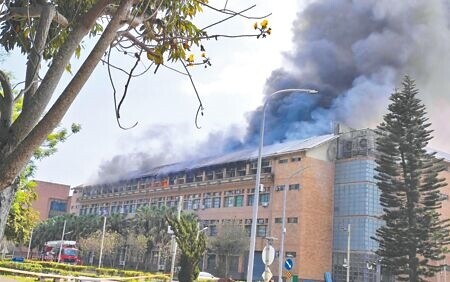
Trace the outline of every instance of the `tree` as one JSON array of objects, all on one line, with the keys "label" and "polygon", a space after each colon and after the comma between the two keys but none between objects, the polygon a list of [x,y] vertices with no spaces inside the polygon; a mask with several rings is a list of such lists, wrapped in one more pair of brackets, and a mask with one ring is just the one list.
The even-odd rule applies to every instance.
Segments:
[{"label": "tree", "polygon": [[37,182],[31,181],[25,177],[20,180],[20,184],[8,216],[5,231],[5,238],[10,241],[12,241],[17,244],[23,244],[28,240],[31,234],[31,231],[37,223],[39,219],[39,213],[32,208],[32,203],[36,200],[37,196],[34,190]]},{"label": "tree", "polygon": [[127,237],[126,243],[129,249],[129,253],[133,254],[133,259],[136,263],[136,270],[137,270],[139,266],[139,262],[144,259],[143,258],[146,253],[146,250],[148,239],[145,235],[142,234],[132,233]]},{"label": "tree", "polygon": [[179,248],[181,250],[180,259],[180,270],[178,274],[178,278],[180,282],[192,282],[197,278],[200,271],[199,266],[200,261],[206,248],[206,235],[202,232],[200,232],[198,223],[196,217],[191,214],[182,213],[180,219],[173,216],[167,216],[167,220],[173,231]]},{"label": "tree", "polygon": [[[35,192],[36,183],[30,180],[33,176],[37,168],[36,161],[37,161],[56,153],[58,144],[67,140],[69,136],[79,131],[81,127],[77,124],[72,124],[71,133],[65,128],[59,128],[48,135],[44,143],[35,150],[32,158],[28,163],[26,167],[21,173],[18,179],[16,190],[12,189],[11,197],[13,197],[12,205],[7,217],[5,233],[7,239],[19,244],[23,243],[30,237],[31,231],[39,219],[38,212],[32,208],[32,202],[38,198]],[[23,103],[23,99],[19,97],[14,106],[12,118],[14,120],[19,116],[22,110]],[[2,211],[6,212],[8,206],[2,206]],[[4,235],[0,233],[0,241]],[[0,222],[0,231],[1,225],[6,221]]]},{"label": "tree", "polygon": [[[163,0],[159,1],[143,0],[81,0],[77,1],[55,0],[49,2],[44,0],[0,0],[0,44],[8,51],[19,49],[27,60],[27,65],[23,87],[18,95],[14,95],[9,78],[0,70],[0,82],[3,90],[0,96],[0,202],[0,219],[6,218],[17,184],[15,180],[32,156],[34,152],[61,121],[99,62],[103,62],[109,67],[123,71],[128,78],[119,103],[115,104],[116,118],[120,125],[120,109],[131,79],[137,75],[133,72],[140,63],[143,52],[152,64],[155,73],[161,65],[165,67],[168,62],[179,63],[182,70],[192,82],[188,67],[195,65],[210,66],[210,60],[204,53],[204,41],[221,37],[265,37],[271,32],[266,19],[255,25],[255,33],[247,35],[234,35],[208,34],[208,29],[234,17],[252,18],[242,14],[253,7],[236,12],[226,9],[217,9],[207,4],[207,0]],[[203,8],[226,17],[201,29],[194,24],[193,20]],[[96,43],[77,71],[72,70],[70,61],[73,56],[80,58],[83,42],[89,38]],[[112,58],[118,54],[127,55],[133,54],[134,66],[128,71],[112,63]],[[12,119],[13,108],[20,97],[23,97],[23,108],[16,120]],[[64,71],[73,72],[73,78],[65,85],[59,85]],[[194,58],[194,48],[202,53],[200,61]],[[203,106],[200,99],[197,113],[202,112]],[[41,71],[41,65],[44,61],[49,67]],[[64,90],[60,93],[56,92],[57,86]],[[0,224],[1,235],[4,230]]]},{"label": "tree", "polygon": [[[78,243],[82,252],[84,257],[89,261],[96,255],[99,257],[101,245],[102,231],[98,230],[91,234],[84,237],[79,238]],[[106,232],[104,238],[103,249],[102,253],[103,261],[107,258],[109,258],[109,261],[112,262],[115,254],[117,254],[121,242],[122,236],[116,232]]]},{"label": "tree", "polygon": [[38,224],[34,230],[31,245],[32,248],[41,247],[48,241],[55,240],[61,240],[63,225],[66,220],[66,232],[70,232],[65,237],[66,240],[78,240],[83,237],[87,237],[91,234],[100,229],[101,231],[103,219],[99,216],[90,215],[80,216],[76,216],[72,214],[68,214],[61,216],[53,217]]},{"label": "tree", "polygon": [[441,206],[442,198],[439,190],[446,185],[443,178],[439,177],[439,173],[444,170],[442,160],[435,158],[435,154],[427,153],[426,146],[431,138],[430,124],[426,115],[425,107],[417,97],[418,93],[413,80],[406,76],[402,84],[402,91],[395,91],[390,98],[392,102],[388,107],[389,112],[384,116],[384,120],[377,128],[378,137],[376,142],[378,154],[376,158],[378,187],[381,191],[380,201],[384,211],[382,218],[386,223],[376,231],[376,239],[379,243],[378,255],[382,257],[382,264],[396,276],[399,281],[425,281],[424,277],[431,277],[438,271],[438,267],[432,265],[433,261],[442,260],[447,250],[446,245],[450,243],[448,219],[441,219],[438,210]]},{"label": "tree", "polygon": [[211,251],[217,255],[218,259],[216,262],[217,275],[221,277],[229,277],[229,256],[239,256],[246,252],[248,248],[249,244],[249,239],[247,233],[242,226],[234,221],[231,222],[222,224],[219,231],[218,236],[210,241],[210,247]]},{"label": "tree", "polygon": [[144,262],[147,267],[147,263],[145,263],[151,254],[151,251],[155,248],[159,248],[160,259],[162,254],[163,256],[162,248],[167,245],[170,241],[170,237],[167,232],[168,228],[168,224],[166,220],[167,215],[173,214],[174,210],[165,206],[161,207],[152,206],[150,207],[144,207],[138,210],[133,220],[133,224],[136,233],[142,234],[146,237],[147,241],[145,248]]}]

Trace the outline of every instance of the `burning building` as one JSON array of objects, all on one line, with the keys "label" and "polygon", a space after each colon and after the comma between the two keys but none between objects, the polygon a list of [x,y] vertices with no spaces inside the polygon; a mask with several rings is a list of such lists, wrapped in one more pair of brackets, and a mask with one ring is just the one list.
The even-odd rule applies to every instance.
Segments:
[{"label": "burning building", "polygon": [[[376,262],[377,243],[371,238],[382,222],[379,218],[382,212],[379,200],[379,192],[374,177],[375,134],[371,129],[364,129],[317,136],[309,138],[264,146],[261,181],[263,187],[260,193],[254,273],[254,277],[259,277],[264,270],[261,252],[264,246],[264,237],[281,238],[283,199],[283,191],[287,188],[285,254],[293,257],[295,264],[291,272],[302,281],[322,281],[325,272],[332,272],[336,281],[345,281],[348,233],[344,229],[351,224],[351,276],[354,281],[375,281],[376,270],[367,268],[367,262]],[[92,214],[134,213],[142,206],[163,206],[176,207],[181,196],[183,196],[183,210],[196,212],[203,226],[208,226],[207,236],[216,236],[221,224],[231,220],[240,223],[250,234],[252,208],[255,188],[257,149],[248,149],[204,159],[156,167],[144,173],[140,173],[118,182],[82,186],[75,188],[79,215]],[[247,255],[230,259],[231,272],[234,278],[243,278],[247,269]],[[208,254],[204,264],[205,270],[212,270],[215,254]],[[442,211],[445,216],[450,216],[450,203],[444,201]],[[450,155],[441,152],[438,157],[443,157],[450,167]],[[443,198],[450,194],[450,186],[442,191]],[[280,250],[280,240],[274,242],[275,249]],[[275,276],[279,275],[277,267],[271,267]],[[450,174],[446,171],[444,177],[450,180]]]},{"label": "burning building", "polygon": [[[273,97],[266,111],[266,143],[271,145],[264,147],[262,182],[264,189],[260,196],[254,276],[259,278],[264,268],[260,258],[265,236],[281,237],[282,191],[288,189],[286,220],[285,254],[292,255],[295,263],[292,273],[303,281],[321,281],[325,272],[332,272],[335,281],[345,281],[348,232],[343,230],[351,225],[351,281],[375,281],[376,269],[367,268],[368,262],[376,262],[376,242],[371,238],[382,222],[378,219],[382,211],[379,201],[379,194],[374,177],[374,134],[372,130],[342,130],[333,135],[328,135],[330,122],[336,120],[357,128],[363,126],[375,126],[386,108],[389,95],[405,74],[411,74],[426,95],[421,96],[429,111],[439,142],[446,142],[449,133],[448,120],[440,110],[449,105],[448,92],[450,81],[446,76],[450,61],[450,18],[448,0],[396,2],[385,1],[316,0],[311,2],[298,16],[293,28],[294,49],[286,54],[286,65],[272,73],[266,84],[267,95],[278,89],[293,88],[307,88],[319,90],[319,95],[309,96],[289,94]],[[210,140],[221,156],[157,167],[128,176],[122,181],[78,187],[78,214],[113,213],[122,212],[132,214],[142,206],[175,206],[183,195],[183,209],[196,212],[204,225],[209,226],[208,235],[215,236],[221,223],[236,218],[246,229],[250,228],[256,171],[257,143],[259,139],[262,111],[262,107],[248,114],[248,128],[242,141],[227,136]],[[243,278],[246,270],[246,256],[231,260],[233,278]],[[441,212],[450,218],[450,202],[444,200]],[[449,166],[450,154],[438,153]],[[442,197],[447,200],[450,188],[444,187]],[[271,268],[275,276],[280,275],[275,267]],[[279,240],[274,243],[275,249],[279,250]],[[448,171],[443,174],[449,180],[450,175]],[[207,258],[206,269],[211,266]]]}]

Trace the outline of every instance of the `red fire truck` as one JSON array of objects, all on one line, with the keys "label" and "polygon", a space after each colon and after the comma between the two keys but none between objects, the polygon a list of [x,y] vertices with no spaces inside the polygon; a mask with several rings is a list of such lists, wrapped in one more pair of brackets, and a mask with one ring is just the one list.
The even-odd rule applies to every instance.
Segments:
[{"label": "red fire truck", "polygon": [[[58,261],[58,256],[60,253],[60,257],[59,261],[63,263],[76,264],[80,264],[81,261],[79,257],[79,251],[76,245],[76,241],[69,241],[65,240],[63,241],[60,240],[56,241],[47,241],[44,247],[42,258],[43,260],[52,261]],[[60,250],[61,247],[61,252]]]}]

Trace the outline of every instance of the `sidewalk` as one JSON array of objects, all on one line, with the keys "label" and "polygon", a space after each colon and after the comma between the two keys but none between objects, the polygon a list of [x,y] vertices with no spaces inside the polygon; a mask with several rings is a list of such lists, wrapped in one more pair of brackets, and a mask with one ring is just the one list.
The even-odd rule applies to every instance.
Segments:
[{"label": "sidewalk", "polygon": [[0,282],[17,282],[17,280],[11,278],[0,276]]}]

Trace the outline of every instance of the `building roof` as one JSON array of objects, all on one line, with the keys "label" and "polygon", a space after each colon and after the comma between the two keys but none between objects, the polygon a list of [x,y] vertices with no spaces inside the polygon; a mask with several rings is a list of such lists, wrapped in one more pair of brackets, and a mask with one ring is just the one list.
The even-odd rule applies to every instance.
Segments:
[{"label": "building roof", "polygon": [[[217,165],[221,164],[237,162],[238,161],[255,160],[258,156],[258,148],[251,148],[222,154],[217,156],[205,158],[197,160],[187,161],[153,168],[145,172],[135,172],[131,178],[148,176],[153,175],[164,175],[173,172],[196,169],[197,168]],[[275,156],[276,155],[299,151],[305,151],[313,148],[337,138],[337,136],[332,134],[328,134],[326,135],[316,136],[302,140],[296,140],[264,146],[262,151],[263,157]]]},{"label": "building roof", "polygon": [[444,159],[444,161],[449,162],[450,162],[450,154],[445,152],[436,150],[434,149],[429,149],[437,154],[435,156],[438,158]]}]

